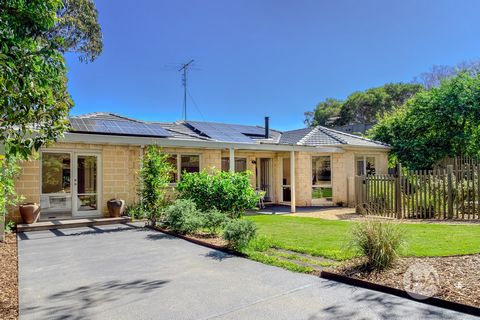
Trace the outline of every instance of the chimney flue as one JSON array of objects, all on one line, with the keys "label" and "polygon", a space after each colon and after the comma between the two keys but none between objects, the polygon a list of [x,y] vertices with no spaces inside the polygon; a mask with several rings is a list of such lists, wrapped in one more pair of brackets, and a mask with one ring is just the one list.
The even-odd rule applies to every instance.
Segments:
[{"label": "chimney flue", "polygon": [[269,137],[269,118],[267,115],[265,118],[265,139],[268,139]]}]

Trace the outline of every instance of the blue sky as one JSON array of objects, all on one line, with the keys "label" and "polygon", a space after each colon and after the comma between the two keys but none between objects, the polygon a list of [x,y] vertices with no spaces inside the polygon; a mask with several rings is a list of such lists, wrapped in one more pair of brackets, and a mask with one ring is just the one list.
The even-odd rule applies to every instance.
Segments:
[{"label": "blue sky", "polygon": [[400,1],[316,0],[309,1],[257,0],[230,1],[220,0],[185,1],[141,0],[96,0],[104,41],[104,53],[92,64],[82,64],[73,56],[66,57],[69,70],[69,89],[75,102],[74,115],[97,111],[107,111],[147,120],[174,121],[181,118],[183,93],[180,73],[173,67],[194,58],[198,69],[190,72],[190,92],[197,106],[189,98],[188,119],[251,124],[262,124],[265,114],[271,117],[272,127],[284,130],[303,127],[304,113],[326,97],[344,98],[354,91],[362,90],[389,82],[409,82],[415,76],[436,64],[453,65],[463,60],[480,58],[480,1],[404,0]]}]

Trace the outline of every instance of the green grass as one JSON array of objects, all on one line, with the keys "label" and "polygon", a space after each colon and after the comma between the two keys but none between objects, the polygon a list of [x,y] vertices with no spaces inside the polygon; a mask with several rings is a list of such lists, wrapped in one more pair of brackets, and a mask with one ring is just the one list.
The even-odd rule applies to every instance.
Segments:
[{"label": "green grass", "polygon": [[[314,218],[266,215],[245,217],[255,222],[262,240],[260,244],[257,242],[249,248],[247,254],[257,253],[262,254],[269,247],[275,247],[338,260],[343,260],[355,257],[355,252],[349,246],[351,229],[355,222],[325,220]],[[401,254],[405,256],[447,256],[480,253],[480,225],[450,225],[428,224],[405,224],[399,226],[404,230],[406,245]]]}]

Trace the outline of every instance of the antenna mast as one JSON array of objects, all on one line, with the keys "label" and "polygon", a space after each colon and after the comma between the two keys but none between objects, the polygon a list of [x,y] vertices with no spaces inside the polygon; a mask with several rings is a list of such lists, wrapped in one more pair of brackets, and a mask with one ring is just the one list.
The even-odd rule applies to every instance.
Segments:
[{"label": "antenna mast", "polygon": [[189,63],[182,64],[182,67],[177,71],[182,72],[182,82],[184,89],[184,95],[183,110],[182,115],[185,121],[187,120],[187,77],[189,68],[194,61],[193,59],[188,62]]}]

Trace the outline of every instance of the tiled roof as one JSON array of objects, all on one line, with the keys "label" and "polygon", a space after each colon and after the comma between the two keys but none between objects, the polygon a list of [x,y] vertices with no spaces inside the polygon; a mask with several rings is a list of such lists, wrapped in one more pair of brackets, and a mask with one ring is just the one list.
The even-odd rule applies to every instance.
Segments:
[{"label": "tiled roof", "polygon": [[[274,144],[308,146],[340,146],[344,145],[367,147],[388,147],[386,144],[361,137],[320,126],[299,129],[281,132],[281,131],[270,129],[270,135],[268,140],[263,137],[263,127],[221,123],[215,122],[184,121],[172,122],[151,122],[134,119],[111,113],[98,112],[79,116],[71,117],[77,121],[83,121],[78,119],[100,120],[99,122],[116,122],[120,127],[134,126],[155,126],[155,128],[163,129],[169,134],[159,137],[167,139],[221,142],[237,142],[259,144]],[[95,126],[91,126],[92,130],[88,133],[96,133]],[[83,132],[74,128],[71,132]]]},{"label": "tiled roof", "polygon": [[320,126],[302,129],[283,132],[283,133],[279,143],[311,146],[332,145],[347,145],[372,147],[387,146],[385,144],[365,138],[338,131],[328,128]]}]

